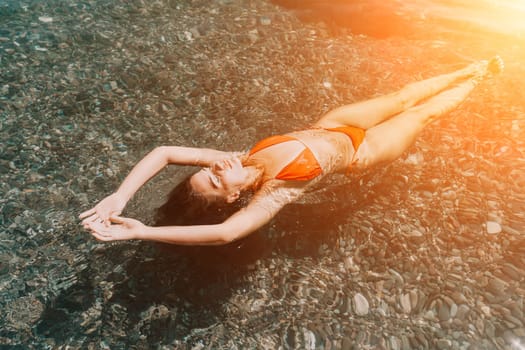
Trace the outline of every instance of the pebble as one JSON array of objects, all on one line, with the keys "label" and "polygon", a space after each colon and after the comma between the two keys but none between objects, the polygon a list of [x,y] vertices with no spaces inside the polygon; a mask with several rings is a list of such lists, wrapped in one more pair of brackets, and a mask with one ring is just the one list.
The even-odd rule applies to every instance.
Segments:
[{"label": "pebble", "polygon": [[201,34],[198,28],[196,27],[194,27],[189,30],[190,34],[191,32],[192,37],[197,38],[198,38],[202,35]]},{"label": "pebble", "polygon": [[402,276],[397,271],[393,269],[390,269],[388,270],[392,276],[394,281],[395,281],[397,287],[399,288],[403,287],[404,283],[404,280]]},{"label": "pebble", "polygon": [[446,200],[453,201],[457,198],[457,196],[456,191],[452,190],[453,189],[449,189],[444,191],[441,193],[442,198]]},{"label": "pebble", "polygon": [[395,336],[391,336],[389,340],[390,344],[390,349],[393,350],[401,350],[401,344],[400,340],[396,337]]},{"label": "pebble", "polygon": [[481,304],[480,309],[486,317],[490,317],[491,315],[491,310],[490,306],[486,305],[482,305]]},{"label": "pebble", "polygon": [[511,280],[519,281],[523,279],[525,276],[525,274],[520,272],[516,267],[509,263],[505,263],[504,265],[503,263],[502,269],[503,273],[508,276]]},{"label": "pebble", "polygon": [[422,153],[411,153],[404,160],[406,164],[413,165],[417,165],[421,164],[424,160],[424,157]]},{"label": "pebble", "polygon": [[500,224],[494,221],[487,221],[486,224],[486,229],[488,234],[499,234],[502,230],[502,228]]},{"label": "pebble", "polygon": [[519,327],[523,326],[523,322],[519,319],[513,316],[509,313],[505,313],[504,316],[505,320],[506,320],[514,325]]},{"label": "pebble", "polygon": [[248,37],[249,39],[252,44],[257,42],[259,39],[259,35],[257,29],[255,29],[250,31],[249,30]]},{"label": "pebble", "polygon": [[492,339],[495,337],[495,327],[490,320],[485,320],[485,332],[486,336]]},{"label": "pebble", "polygon": [[418,312],[423,308],[428,299],[428,297],[422,290],[418,290],[418,298],[417,305],[415,308],[413,305],[413,309],[415,309],[417,313]]},{"label": "pebble", "polygon": [[411,312],[412,308],[410,300],[410,294],[408,293],[404,293],[406,294],[402,294],[400,298],[400,302],[402,309],[404,313],[408,314]]},{"label": "pebble", "polygon": [[272,21],[269,17],[265,16],[261,16],[259,19],[259,23],[262,25],[267,26],[271,24],[272,22]]},{"label": "pebble", "polygon": [[53,18],[51,17],[45,16],[42,16],[38,17],[39,21],[43,22],[44,23],[49,23],[53,22]]},{"label": "pebble", "polygon": [[458,291],[455,291],[450,295],[454,302],[458,304],[460,304],[467,303],[467,299],[464,294]]},{"label": "pebble", "polygon": [[450,307],[450,317],[453,318],[457,315],[458,308],[457,304],[453,303]]},{"label": "pebble", "polygon": [[436,347],[441,350],[451,349],[452,344],[451,340],[447,339],[438,339],[436,342]]},{"label": "pebble", "polygon": [[35,47],[34,47],[36,51],[43,52],[47,52],[48,50],[47,48],[39,46],[40,45],[35,45]]},{"label": "pebble", "polygon": [[490,278],[487,286],[487,290],[493,294],[495,295],[499,295],[504,294],[508,286],[508,283],[496,277]]},{"label": "pebble", "polygon": [[519,328],[515,328],[513,331],[514,334],[519,337],[525,337],[525,328],[521,327]]},{"label": "pebble", "polygon": [[470,308],[466,305],[465,304],[460,304],[456,313],[456,318],[457,318],[462,321],[465,320],[470,312]]},{"label": "pebble", "polygon": [[411,290],[409,293],[410,305],[412,310],[416,309],[417,306],[419,301],[419,296],[418,291],[414,290]]},{"label": "pebble", "polygon": [[438,309],[438,316],[441,321],[448,321],[450,318],[450,309],[448,305],[446,303],[442,302]]},{"label": "pebble", "polygon": [[352,256],[351,256],[344,258],[344,266],[348,271],[353,272],[359,272],[360,270],[359,266],[355,263]]},{"label": "pebble", "polygon": [[425,319],[432,322],[436,320],[436,314],[435,310],[428,310],[424,313],[423,318]]},{"label": "pebble", "polygon": [[503,338],[508,345],[513,345],[519,344],[521,345],[518,339],[516,339],[516,337],[514,333],[510,330],[505,330],[503,333]]},{"label": "pebble", "polygon": [[424,233],[417,229],[414,229],[410,231],[405,233],[406,232],[402,232],[402,235],[408,239],[413,243],[418,245],[423,243],[425,240],[426,239]]},{"label": "pebble", "polygon": [[382,299],[379,304],[377,310],[377,311],[380,315],[385,317],[389,315],[389,307],[387,303],[385,303]]},{"label": "pebble", "polygon": [[360,316],[368,315],[369,311],[369,305],[368,300],[360,293],[358,293],[354,295],[354,303],[355,313]]},{"label": "pebble", "polygon": [[489,222],[490,221],[496,222],[500,224],[502,223],[501,214],[497,212],[490,212],[487,214],[487,218]]},{"label": "pebble", "polygon": [[424,335],[420,332],[417,332],[415,336],[419,344],[417,344],[420,346],[415,346],[414,348],[416,349],[420,347],[420,348],[424,349],[428,349],[429,347],[428,341],[427,340]]}]

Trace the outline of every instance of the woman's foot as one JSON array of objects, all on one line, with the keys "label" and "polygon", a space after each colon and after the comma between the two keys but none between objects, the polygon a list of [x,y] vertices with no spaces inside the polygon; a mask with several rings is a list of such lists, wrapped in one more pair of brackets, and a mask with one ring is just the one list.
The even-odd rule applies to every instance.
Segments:
[{"label": "woman's foot", "polygon": [[504,63],[500,56],[495,56],[489,60],[484,60],[476,62],[468,66],[467,68],[472,70],[473,74],[471,79],[476,83],[480,82],[487,77],[496,75],[501,72],[504,68]]},{"label": "woman's foot", "polygon": [[480,60],[474,62],[467,66],[464,70],[467,74],[467,78],[475,78],[481,76],[482,76],[487,72],[487,68],[489,64],[489,60]]},{"label": "woman's foot", "polygon": [[487,68],[487,72],[493,75],[499,74],[499,73],[503,71],[504,67],[504,63],[501,57],[499,56],[494,56],[488,63]]}]

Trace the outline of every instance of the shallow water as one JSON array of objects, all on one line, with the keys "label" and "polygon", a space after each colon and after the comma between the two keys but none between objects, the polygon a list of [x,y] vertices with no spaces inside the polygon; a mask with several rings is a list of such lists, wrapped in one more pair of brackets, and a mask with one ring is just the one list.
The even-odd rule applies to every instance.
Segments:
[{"label": "shallow water", "polygon": [[402,1],[392,1],[388,2],[378,1],[348,0],[327,1],[317,0],[273,0],[277,4],[293,9],[303,18],[316,21],[322,21],[340,27],[350,28],[354,34],[363,34],[378,37],[388,37],[398,35],[414,37],[427,36],[430,24],[436,36],[436,31],[444,31],[457,30],[469,32],[474,31],[482,31],[520,37],[525,34],[525,3],[520,0],[483,0],[472,2],[449,0]]},{"label": "shallow water", "polygon": [[[421,19],[413,23],[412,6],[395,18],[397,24],[411,23],[418,32],[376,36],[371,33],[352,33],[352,28],[299,20],[296,14],[270,3],[235,0],[199,1],[33,1],[0,3],[0,171],[2,175],[0,208],[0,345],[16,348],[114,348],[289,348],[500,349],[524,347],[525,247],[525,116],[522,84],[524,52],[517,35],[506,36],[480,28]],[[337,176],[326,181],[328,186],[285,208],[271,224],[244,240],[222,248],[173,247],[142,242],[99,243],[81,230],[75,216],[115,189],[134,163],[155,146],[166,144],[192,145],[233,150],[244,149],[263,136],[303,128],[329,109],[345,103],[383,94],[414,80],[442,73],[499,52],[507,63],[503,75],[484,81],[458,110],[427,128],[411,149],[395,163],[344,179]],[[137,194],[125,213],[149,223],[174,181],[182,179],[191,169],[170,168]]]}]

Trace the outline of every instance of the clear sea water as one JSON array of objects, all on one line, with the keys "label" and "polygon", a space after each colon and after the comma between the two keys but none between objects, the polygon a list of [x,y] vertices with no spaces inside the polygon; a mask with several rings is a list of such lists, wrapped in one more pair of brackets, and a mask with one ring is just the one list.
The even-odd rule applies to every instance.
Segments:
[{"label": "clear sea water", "polygon": [[[4,1],[0,0],[0,308],[0,347],[17,349],[94,348],[126,349],[343,348],[431,349],[438,348],[520,349],[525,343],[525,126],[523,44],[525,2],[508,0],[492,1],[273,1],[295,12],[263,2],[234,0],[154,1]],[[345,183],[337,181],[284,210],[268,227],[231,246],[215,248],[176,247],[137,242],[98,243],[79,228],[76,215],[116,188],[135,161],[159,144],[179,144],[244,150],[260,137],[308,124],[330,104],[376,95],[426,74],[442,72],[500,52],[508,67],[501,77],[482,84],[458,112],[428,128],[406,155],[398,161]],[[125,214],[149,222],[166,191],[188,172],[170,169],[136,196]],[[500,229],[496,234],[487,232],[494,225]]]}]

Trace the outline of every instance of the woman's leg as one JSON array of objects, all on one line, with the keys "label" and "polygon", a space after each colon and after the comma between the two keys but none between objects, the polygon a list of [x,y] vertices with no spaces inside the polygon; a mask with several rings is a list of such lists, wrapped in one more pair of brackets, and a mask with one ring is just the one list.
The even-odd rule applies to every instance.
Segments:
[{"label": "woman's leg", "polygon": [[365,138],[362,144],[354,156],[356,160],[355,166],[362,168],[372,166],[379,163],[391,161],[399,157],[414,141],[423,128],[430,123],[455,108],[463,101],[477,84],[478,79],[472,78],[462,83],[431,98],[423,104],[413,107],[402,113],[378,125],[367,130]]},{"label": "woman's leg", "polygon": [[354,156],[357,167],[368,167],[383,162],[391,161],[399,157],[413,142],[423,128],[427,125],[455,108],[464,100],[483,77],[487,74],[496,74],[503,70],[503,62],[500,57],[495,57],[486,65],[485,69],[476,76],[462,82],[456,86],[442,92],[419,105],[411,108],[386,121],[367,130],[363,143],[359,148]]},{"label": "woman's leg", "polygon": [[418,102],[426,98],[433,96],[448,87],[455,82],[477,75],[486,70],[487,66],[487,61],[481,61],[472,64],[464,68],[457,71],[407,85],[399,91],[383,96],[337,108],[324,115],[314,126],[325,128],[330,128],[348,125],[359,127],[366,130],[397,114],[402,112],[413,106]]}]

